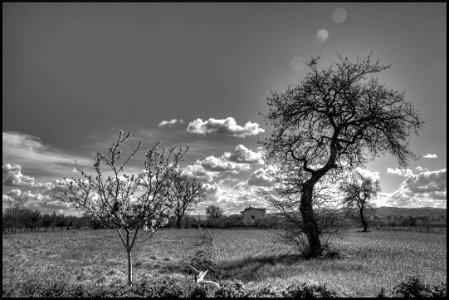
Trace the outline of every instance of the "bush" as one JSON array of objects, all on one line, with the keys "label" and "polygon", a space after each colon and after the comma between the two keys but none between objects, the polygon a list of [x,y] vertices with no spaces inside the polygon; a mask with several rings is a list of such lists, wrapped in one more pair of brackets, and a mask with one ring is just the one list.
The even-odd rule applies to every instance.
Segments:
[{"label": "bush", "polygon": [[287,287],[282,293],[283,297],[296,298],[330,298],[337,297],[337,293],[334,291],[327,288],[325,284],[318,285],[314,284],[309,285],[306,283],[299,284],[293,284]]},{"label": "bush", "polygon": [[218,289],[218,287],[214,285],[210,284],[202,283],[204,284],[197,284],[192,288],[190,293],[185,292],[187,296],[188,295],[192,298],[207,298],[214,297],[217,289]]},{"label": "bush", "polygon": [[231,281],[226,281],[221,283],[219,288],[215,291],[215,297],[232,298],[237,298],[248,297],[249,292],[241,281],[237,280],[238,281],[229,282]]},{"label": "bush", "polygon": [[147,280],[133,286],[133,291],[137,294],[141,296],[150,297],[181,297],[184,293],[184,288],[179,281],[166,275],[166,277],[158,278],[149,282]]},{"label": "bush", "polygon": [[408,276],[405,281],[402,282],[393,288],[392,296],[395,297],[446,297],[447,289],[445,281],[440,286],[436,285],[436,286],[424,283],[422,280],[421,276],[417,275],[415,276]]},{"label": "bush", "polygon": [[207,249],[201,249],[196,252],[194,257],[192,257],[189,263],[191,265],[197,269],[201,271],[204,271],[209,268],[213,268],[214,266],[212,249],[205,248]]},{"label": "bush", "polygon": [[282,292],[283,291],[279,289],[271,286],[272,285],[268,285],[268,286],[260,288],[256,288],[249,291],[249,297],[266,298],[270,297],[271,298],[279,298],[283,296]]}]

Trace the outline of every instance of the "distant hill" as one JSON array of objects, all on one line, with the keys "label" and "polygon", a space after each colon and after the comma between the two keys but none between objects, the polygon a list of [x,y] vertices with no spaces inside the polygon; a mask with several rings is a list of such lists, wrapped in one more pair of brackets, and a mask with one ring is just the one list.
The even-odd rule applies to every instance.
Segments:
[{"label": "distant hill", "polygon": [[390,215],[394,216],[396,215],[409,216],[409,215],[418,217],[423,216],[435,217],[446,216],[446,209],[433,208],[429,207],[419,208],[410,208],[388,207],[380,207],[375,209],[375,214],[380,217],[384,217]]}]

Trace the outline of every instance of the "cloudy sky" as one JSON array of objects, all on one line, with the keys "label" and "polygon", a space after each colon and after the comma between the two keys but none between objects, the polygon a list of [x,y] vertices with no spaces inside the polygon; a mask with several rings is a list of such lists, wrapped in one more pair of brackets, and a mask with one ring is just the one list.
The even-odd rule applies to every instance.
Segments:
[{"label": "cloudy sky", "polygon": [[[162,139],[165,146],[179,145],[191,147],[182,165],[186,172],[203,180],[208,190],[208,199],[196,209],[201,214],[207,205],[214,204],[224,207],[226,214],[235,213],[247,206],[264,206],[254,194],[257,189],[271,187],[264,168],[263,149],[258,142],[269,136],[271,130],[259,113],[267,112],[266,100],[271,91],[284,91],[289,84],[297,83],[308,70],[303,62],[321,54],[318,68],[326,67],[337,59],[337,52],[352,60],[370,54],[393,67],[378,75],[388,88],[404,91],[406,100],[414,103],[426,123],[419,136],[411,136],[410,147],[421,158],[401,172],[395,159],[387,154],[366,165],[364,171],[380,179],[382,193],[376,201],[378,206],[419,207],[446,207],[446,3],[434,3],[195,3],[3,3],[3,194],[27,196],[27,207],[45,212],[74,213],[67,205],[49,199],[46,195],[61,178],[74,176],[74,159],[88,171],[96,152],[105,152],[121,130],[133,133],[129,146],[137,145],[140,139],[147,147]],[[143,169],[141,155],[130,166],[129,172],[137,172]]]}]

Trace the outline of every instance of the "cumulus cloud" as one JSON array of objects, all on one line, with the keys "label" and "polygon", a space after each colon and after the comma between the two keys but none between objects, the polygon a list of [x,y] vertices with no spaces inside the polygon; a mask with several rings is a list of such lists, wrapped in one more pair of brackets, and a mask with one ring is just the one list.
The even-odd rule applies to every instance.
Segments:
[{"label": "cumulus cloud", "polygon": [[396,191],[388,194],[383,193],[381,198],[382,202],[388,205],[413,208],[411,207],[433,207],[446,208],[446,195],[447,191],[446,178],[447,169],[440,169],[442,170],[431,171],[427,171],[407,177],[401,184],[400,188]]},{"label": "cumulus cloud", "polygon": [[184,173],[198,178],[207,179],[209,182],[214,177],[222,177],[223,173],[233,174],[237,175],[243,171],[247,171],[251,169],[251,165],[263,164],[263,151],[260,147],[253,151],[242,145],[237,145],[234,151],[230,152],[225,152],[220,156],[218,157],[211,155],[202,160],[198,160],[192,165],[186,166],[183,170]]},{"label": "cumulus cloud", "polygon": [[3,176],[2,181],[3,185],[8,186],[40,186],[42,185],[36,183],[34,177],[23,175],[21,172],[21,166],[17,164],[12,165],[8,163],[7,164],[3,164],[2,168],[3,172]]},{"label": "cumulus cloud", "polygon": [[235,163],[231,161],[226,160],[226,158],[222,156],[223,157],[208,156],[207,158],[200,162],[202,167],[207,171],[217,172],[228,171],[236,171],[247,170],[251,167],[246,163]]},{"label": "cumulus cloud", "polygon": [[412,176],[415,174],[409,169],[402,169],[394,168],[396,169],[388,168],[387,169],[387,173],[397,175],[407,177]]},{"label": "cumulus cloud", "polygon": [[265,132],[264,128],[260,128],[258,123],[254,123],[249,121],[243,126],[238,125],[233,117],[229,117],[225,119],[219,119],[209,118],[206,122],[199,118],[189,123],[187,128],[187,132],[194,134],[199,134],[204,135],[212,133],[231,135],[235,137],[244,138],[249,136],[253,136]]},{"label": "cumulus cloud", "polygon": [[240,144],[236,146],[234,151],[232,152],[226,152],[224,153],[224,157],[228,159],[230,161],[240,163],[255,163],[262,164],[264,163],[263,158],[263,151],[260,147],[256,149],[256,152],[253,151]]},{"label": "cumulus cloud", "polygon": [[182,119],[178,120],[177,119],[173,119],[169,121],[164,120],[157,125],[160,127],[166,126],[171,127],[176,124],[179,123],[183,124],[184,123]]},{"label": "cumulus cloud", "polygon": [[197,161],[195,164],[189,165],[183,168],[182,174],[189,176],[194,177],[200,180],[207,181],[211,182],[214,176],[214,172],[209,172],[205,170],[202,166],[200,161]]},{"label": "cumulus cloud", "polygon": [[3,195],[3,203],[7,205],[11,202],[14,197],[20,197],[24,199],[23,206],[24,208],[32,210],[39,210],[42,214],[56,212],[60,213],[67,212],[75,212],[75,210],[71,208],[70,204],[54,199],[49,195],[44,194],[40,193],[36,193],[29,191],[22,192],[22,191],[18,189],[14,189]]},{"label": "cumulus cloud", "polygon": [[416,175],[409,177],[405,180],[405,184],[407,188],[409,188],[412,192],[417,193],[425,193],[437,191],[441,192],[442,191],[446,190],[446,173],[447,173],[446,169],[443,169],[435,171],[429,171],[423,172],[418,175]]},{"label": "cumulus cloud", "polygon": [[432,159],[437,158],[437,155],[435,154],[427,154],[422,157],[425,158]]},{"label": "cumulus cloud", "polygon": [[266,168],[260,168],[254,171],[251,175],[247,182],[248,185],[257,186],[261,186],[270,187],[274,185],[273,179],[274,167],[270,166]]},{"label": "cumulus cloud", "polygon": [[204,210],[207,206],[212,204],[219,205],[224,208],[226,213],[236,213],[249,204],[253,205],[257,203],[261,204],[256,195],[256,191],[260,189],[267,189],[271,188],[268,171],[260,166],[263,162],[263,148],[259,147],[254,150],[249,149],[243,145],[237,145],[233,151],[225,152],[220,156],[209,156],[202,160],[198,160],[194,163],[183,168],[183,173],[201,179],[207,190],[207,199],[196,207],[195,211],[204,215]]}]

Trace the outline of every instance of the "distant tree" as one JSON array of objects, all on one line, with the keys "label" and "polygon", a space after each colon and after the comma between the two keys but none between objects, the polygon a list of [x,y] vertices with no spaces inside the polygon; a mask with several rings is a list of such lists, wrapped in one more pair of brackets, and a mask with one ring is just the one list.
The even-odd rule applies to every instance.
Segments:
[{"label": "distant tree", "polygon": [[214,205],[211,205],[206,208],[206,214],[207,214],[209,219],[218,219],[223,216],[224,212],[224,210],[223,209],[219,207]]},{"label": "distant tree", "polygon": [[[122,157],[122,147],[129,137],[130,133],[124,136],[121,130],[118,138],[108,150],[108,154],[97,153],[94,164],[96,177],[89,175],[76,164],[75,168],[81,173],[82,178],[65,181],[66,192],[55,196],[58,199],[72,204],[76,207],[84,210],[94,217],[105,222],[109,226],[116,230],[126,250],[128,265],[128,285],[132,286],[132,265],[131,252],[135,244],[150,239],[155,231],[167,223],[167,218],[172,212],[173,203],[171,203],[170,192],[173,184],[170,178],[172,173],[178,170],[178,164],[183,157],[187,150],[180,149],[176,151],[176,146],[168,150],[159,148],[160,142],[145,152],[144,171],[136,176],[135,174],[130,175],[122,173],[124,168],[139,150],[142,145],[141,141],[128,157]],[[100,168],[105,164],[112,175],[106,176]],[[134,196],[137,190],[140,196]],[[135,220],[138,220],[136,228]]]},{"label": "distant tree", "polygon": [[58,221],[58,215],[57,217],[56,212],[53,212],[50,217],[51,221],[52,231],[54,231],[54,229]]},{"label": "distant tree", "polygon": [[181,174],[181,172],[173,172],[171,179],[173,182],[173,192],[172,196],[174,201],[173,205],[173,212],[176,218],[176,227],[181,229],[181,222],[187,210],[200,202],[205,199],[206,191],[201,182],[201,181],[196,178]]},{"label": "distant tree", "polygon": [[42,224],[44,228],[45,226],[45,230],[46,232],[48,231],[48,227],[50,227],[52,223],[52,221],[51,216],[47,214],[44,214],[42,217]]},{"label": "distant tree", "polygon": [[373,75],[389,68],[378,61],[372,62],[369,55],[366,59],[359,59],[354,63],[339,55],[339,61],[320,71],[317,67],[318,58],[311,60],[308,64],[311,70],[296,86],[290,87],[283,93],[273,93],[268,100],[269,111],[265,118],[268,124],[274,128],[270,137],[262,143],[267,150],[266,163],[276,165],[279,169],[279,173],[296,179],[301,193],[300,210],[309,246],[309,257],[316,257],[323,253],[318,231],[317,221],[312,202],[315,186],[323,177],[330,177],[336,180],[347,172],[365,165],[370,155],[372,159],[388,151],[397,158],[400,168],[406,168],[409,158],[417,158],[408,148],[408,140],[412,132],[417,134],[423,123],[411,102],[404,101],[404,93],[385,88]]},{"label": "distant tree", "polygon": [[365,214],[367,210],[374,207],[372,201],[377,195],[381,190],[380,185],[378,180],[375,181],[371,178],[362,176],[360,173],[355,173],[353,179],[349,181],[342,182],[340,186],[340,190],[344,193],[343,204],[346,208],[351,209],[355,208],[359,209],[360,219],[363,226],[363,232],[367,232],[368,228],[368,223],[366,219]]},{"label": "distant tree", "polygon": [[41,223],[41,217],[40,212],[39,210],[35,210],[31,215],[30,217],[31,219],[31,224],[35,231],[39,231],[39,230]]},{"label": "distant tree", "polygon": [[224,219],[223,224],[225,228],[239,227],[243,226],[243,216],[240,214],[233,214],[231,215],[225,216]]},{"label": "distant tree", "polygon": [[66,226],[67,222],[67,220],[64,215],[58,215],[56,218],[55,226],[58,227],[60,227],[61,231],[63,231],[65,226]]}]

